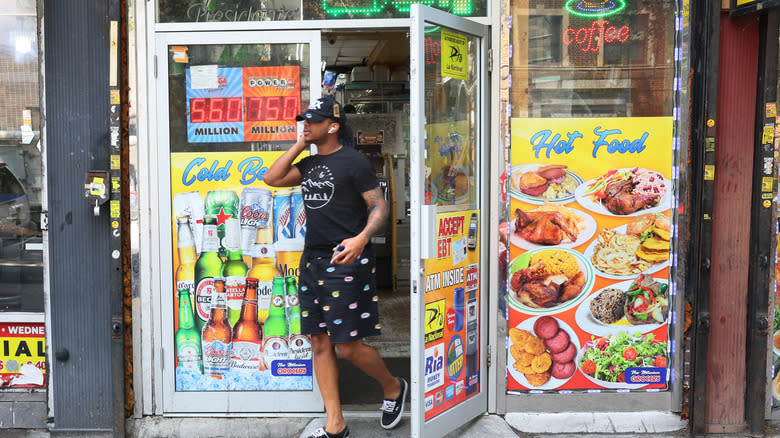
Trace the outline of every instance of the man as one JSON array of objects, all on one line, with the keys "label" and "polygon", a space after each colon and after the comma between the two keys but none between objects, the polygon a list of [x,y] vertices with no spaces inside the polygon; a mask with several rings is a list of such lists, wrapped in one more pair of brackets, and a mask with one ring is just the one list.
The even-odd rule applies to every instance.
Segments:
[{"label": "man", "polygon": [[[344,438],[350,435],[343,417],[338,390],[338,366],[335,351],[382,384],[384,398],[381,426],[387,429],[395,427],[400,420],[408,385],[404,379],[393,377],[375,349],[363,343],[363,337],[379,335],[375,273],[375,257],[369,239],[380,231],[388,215],[388,210],[372,166],[361,153],[341,145],[339,140],[350,136],[342,107],[331,95],[317,100],[295,119],[303,122],[303,135],[294,145],[272,164],[264,176],[266,184],[276,187],[302,186],[307,223],[304,252],[301,259],[299,283],[303,333],[312,335],[313,361],[318,383],[325,403],[327,418],[326,426],[318,430],[311,438]],[[317,153],[292,165],[293,160],[310,144],[317,145]]]}]

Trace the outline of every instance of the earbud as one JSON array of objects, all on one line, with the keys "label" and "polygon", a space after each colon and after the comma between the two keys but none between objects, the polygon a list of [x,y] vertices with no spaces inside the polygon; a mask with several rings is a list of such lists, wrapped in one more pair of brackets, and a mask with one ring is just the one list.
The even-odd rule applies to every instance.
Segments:
[{"label": "earbud", "polygon": [[335,132],[335,128],[333,127],[331,127],[328,131],[329,134],[331,134]]}]

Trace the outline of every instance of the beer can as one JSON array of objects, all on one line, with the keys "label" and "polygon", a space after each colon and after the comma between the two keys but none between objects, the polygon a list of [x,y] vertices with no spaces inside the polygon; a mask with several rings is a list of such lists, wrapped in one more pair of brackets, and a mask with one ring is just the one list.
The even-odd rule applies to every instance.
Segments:
[{"label": "beer can", "polygon": [[219,238],[219,256],[223,258],[226,257],[225,235],[225,229],[224,220],[232,217],[234,218],[238,216],[239,198],[235,191],[231,190],[212,190],[207,192],[205,200],[205,210],[207,215],[216,215],[218,218],[218,225],[217,230]]},{"label": "beer can", "polygon": [[173,217],[188,216],[190,227],[193,233],[195,243],[196,253],[200,255],[203,236],[203,221],[205,213],[204,202],[202,195],[196,191],[191,192],[175,193],[173,200]]},{"label": "beer can", "polygon": [[301,187],[295,187],[291,193],[291,223],[292,227],[291,234],[294,239],[304,239],[306,235],[306,215],[303,200]]},{"label": "beer can", "polygon": [[291,191],[288,189],[283,189],[281,190],[276,190],[273,195],[273,215],[274,241],[292,238],[291,215],[292,215],[291,206]]},{"label": "beer can", "polygon": [[241,247],[243,254],[251,256],[257,228],[270,225],[269,221],[271,213],[273,199],[271,190],[261,188],[247,187],[242,190],[240,200],[239,214],[241,233]]}]

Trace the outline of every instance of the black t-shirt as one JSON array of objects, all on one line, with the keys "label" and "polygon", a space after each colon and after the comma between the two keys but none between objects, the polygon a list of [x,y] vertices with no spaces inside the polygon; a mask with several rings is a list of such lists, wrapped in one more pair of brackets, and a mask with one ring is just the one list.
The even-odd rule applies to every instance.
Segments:
[{"label": "black t-shirt", "polygon": [[367,222],[368,212],[362,193],[378,187],[378,181],[372,166],[366,157],[354,149],[344,147],[329,155],[313,155],[305,158],[296,164],[302,176],[301,185],[307,221],[307,230],[305,240],[305,251],[313,255],[331,256],[333,250],[342,240],[356,236],[363,230]]}]

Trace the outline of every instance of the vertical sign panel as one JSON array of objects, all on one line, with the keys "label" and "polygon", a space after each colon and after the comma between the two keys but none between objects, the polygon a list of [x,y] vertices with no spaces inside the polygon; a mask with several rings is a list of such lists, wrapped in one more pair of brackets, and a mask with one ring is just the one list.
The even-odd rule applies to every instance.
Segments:
[{"label": "vertical sign panel", "polygon": [[436,258],[425,260],[425,307],[424,334],[425,338],[424,387],[425,396],[424,405],[426,422],[478,393],[480,380],[479,357],[480,273],[480,242],[479,235],[480,219],[478,210],[468,210],[437,215]]}]

